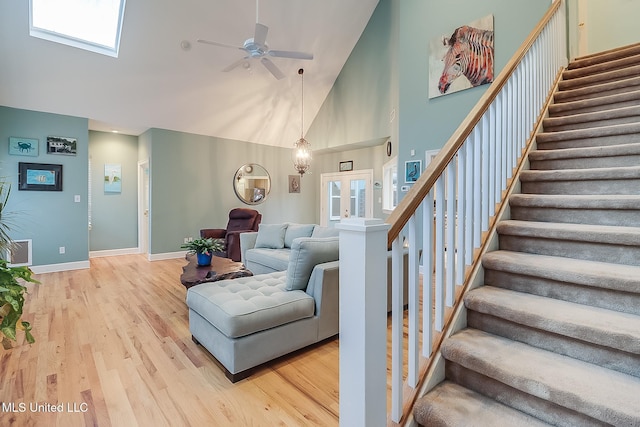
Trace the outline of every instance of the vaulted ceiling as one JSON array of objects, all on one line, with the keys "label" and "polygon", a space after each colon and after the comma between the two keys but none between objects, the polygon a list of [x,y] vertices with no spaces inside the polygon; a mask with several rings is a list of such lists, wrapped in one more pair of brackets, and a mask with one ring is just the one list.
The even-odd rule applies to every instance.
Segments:
[{"label": "vaulted ceiling", "polygon": [[89,129],[138,135],[150,128],[160,128],[290,148],[299,137],[301,129],[301,81],[297,69],[304,68],[304,117],[305,133],[317,113],[377,5],[378,0],[262,0],[259,6],[259,22],[269,27],[266,41],[271,49],[309,52],[314,54],[314,60],[270,58],[285,75],[277,81],[256,58],[228,72],[221,70],[244,56],[245,51],[197,43],[198,38],[239,46],[253,36],[256,20],[256,4],[254,0],[139,0],[127,2],[118,59],[34,38],[29,36],[29,7],[27,1],[0,1],[0,105],[89,118]]}]

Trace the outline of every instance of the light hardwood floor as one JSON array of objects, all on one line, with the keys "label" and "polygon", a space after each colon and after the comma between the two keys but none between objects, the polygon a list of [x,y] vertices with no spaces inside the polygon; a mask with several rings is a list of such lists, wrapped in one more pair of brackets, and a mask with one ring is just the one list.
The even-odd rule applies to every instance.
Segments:
[{"label": "light hardwood floor", "polygon": [[[186,289],[178,282],[184,263],[182,259],[148,262],[142,255],[91,259],[91,269],[36,275],[41,284],[29,286],[24,318],[33,324],[36,343],[31,346],[23,342],[22,335],[12,350],[0,350],[0,426],[33,426],[267,426],[338,425],[338,341],[334,340],[284,358],[261,369],[246,380],[231,384],[211,356],[201,347],[192,342],[188,327],[188,312],[185,303]],[[61,403],[63,412],[52,412]]]}]

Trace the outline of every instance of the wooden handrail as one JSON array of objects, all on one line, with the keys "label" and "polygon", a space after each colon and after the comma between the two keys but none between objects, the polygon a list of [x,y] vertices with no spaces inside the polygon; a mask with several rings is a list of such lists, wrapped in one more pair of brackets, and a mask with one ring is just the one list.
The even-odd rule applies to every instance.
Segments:
[{"label": "wooden handrail", "polygon": [[482,96],[475,106],[432,161],[406,195],[386,220],[390,227],[388,234],[388,249],[397,237],[434,185],[438,178],[445,170],[448,165],[508,80],[515,71],[525,54],[533,44],[563,2],[555,0],[545,15],[512,57],[498,76]]}]

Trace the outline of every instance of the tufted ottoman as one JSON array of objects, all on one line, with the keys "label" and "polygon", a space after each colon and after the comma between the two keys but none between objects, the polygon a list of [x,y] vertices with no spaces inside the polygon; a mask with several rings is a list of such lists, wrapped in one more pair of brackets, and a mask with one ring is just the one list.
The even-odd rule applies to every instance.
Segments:
[{"label": "tufted ottoman", "polygon": [[190,330],[195,342],[204,346],[224,367],[228,377],[233,383],[251,374],[251,368],[302,347],[315,343],[317,339],[317,319],[315,315],[316,303],[313,297],[303,290],[285,290],[286,270],[251,277],[200,284],[192,287],[187,292]]}]

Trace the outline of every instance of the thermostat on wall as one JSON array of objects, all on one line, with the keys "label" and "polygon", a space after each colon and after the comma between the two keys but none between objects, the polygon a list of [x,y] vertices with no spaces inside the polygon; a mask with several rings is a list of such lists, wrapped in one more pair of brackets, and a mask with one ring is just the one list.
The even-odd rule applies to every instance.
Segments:
[{"label": "thermostat on wall", "polygon": [[411,186],[406,185],[402,185],[404,186],[401,186],[400,190],[402,191],[400,192],[408,192],[410,187]]}]

